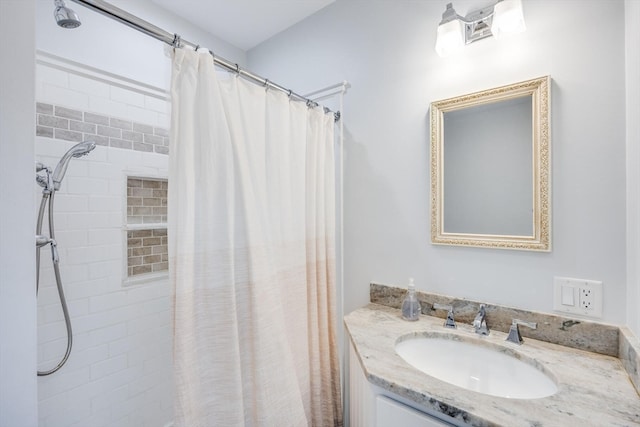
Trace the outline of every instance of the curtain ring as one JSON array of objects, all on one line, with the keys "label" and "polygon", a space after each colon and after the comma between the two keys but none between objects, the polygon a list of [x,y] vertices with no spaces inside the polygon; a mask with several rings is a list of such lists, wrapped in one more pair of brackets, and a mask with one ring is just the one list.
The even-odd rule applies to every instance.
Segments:
[{"label": "curtain ring", "polygon": [[171,43],[174,49],[176,48],[180,48],[181,46],[181,36],[175,32],[173,42]]},{"label": "curtain ring", "polygon": [[238,75],[240,75],[241,70],[239,64],[237,63],[235,63],[235,73]]},{"label": "curtain ring", "polygon": [[289,89],[288,92],[288,97],[290,98],[292,97],[292,93],[293,93],[291,89]]},{"label": "curtain ring", "polygon": [[270,86],[270,82],[267,78],[266,80],[265,78],[263,86],[265,87],[265,90],[269,90]]},{"label": "curtain ring", "polygon": [[195,48],[195,52],[197,52],[199,50],[200,46],[199,43]]}]

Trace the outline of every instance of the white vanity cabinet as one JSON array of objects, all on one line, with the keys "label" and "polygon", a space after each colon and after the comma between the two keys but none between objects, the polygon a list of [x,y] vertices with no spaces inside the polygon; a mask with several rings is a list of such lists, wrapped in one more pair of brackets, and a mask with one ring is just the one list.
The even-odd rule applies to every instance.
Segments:
[{"label": "white vanity cabinet", "polygon": [[442,421],[382,395],[376,396],[376,415],[375,417],[376,427],[396,427],[400,426],[421,427],[436,427],[451,426],[451,424]]},{"label": "white vanity cabinet", "polygon": [[461,425],[451,418],[451,422],[447,422],[439,418],[426,413],[402,402],[404,399],[368,382],[365,376],[352,344],[349,344],[349,413],[350,427],[397,427],[401,426],[414,427],[448,427]]}]

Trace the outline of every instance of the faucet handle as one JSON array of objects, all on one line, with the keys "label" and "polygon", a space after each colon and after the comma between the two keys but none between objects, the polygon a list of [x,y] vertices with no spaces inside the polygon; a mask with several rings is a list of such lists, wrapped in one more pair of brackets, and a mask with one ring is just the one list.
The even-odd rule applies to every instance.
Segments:
[{"label": "faucet handle", "polygon": [[536,328],[537,330],[537,323],[535,322],[528,322],[517,319],[513,319],[512,322],[512,326],[516,325],[522,325],[535,330]]},{"label": "faucet handle", "polygon": [[516,344],[521,345],[524,341],[521,336],[519,329],[519,325],[523,325],[532,329],[537,329],[537,323],[533,322],[527,322],[517,319],[513,319],[506,341],[512,342]]},{"label": "faucet handle", "polygon": [[449,328],[453,328],[453,329],[457,328],[454,318],[453,306],[451,305],[447,305],[436,303],[433,304],[433,309],[436,310],[446,310],[448,311],[446,319],[443,326]]},{"label": "faucet handle", "polygon": [[490,332],[486,320],[486,308],[485,304],[481,304],[475,318],[474,317],[473,325],[475,332],[480,335],[489,335]]}]

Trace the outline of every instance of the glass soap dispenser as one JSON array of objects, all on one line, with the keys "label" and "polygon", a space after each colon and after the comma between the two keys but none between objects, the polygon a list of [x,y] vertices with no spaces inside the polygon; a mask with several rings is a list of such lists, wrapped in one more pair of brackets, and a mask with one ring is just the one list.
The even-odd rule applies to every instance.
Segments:
[{"label": "glass soap dispenser", "polygon": [[421,310],[420,304],[417,298],[415,290],[415,286],[413,282],[414,278],[409,278],[408,290],[404,300],[402,304],[402,316],[405,320],[412,321],[417,321]]}]

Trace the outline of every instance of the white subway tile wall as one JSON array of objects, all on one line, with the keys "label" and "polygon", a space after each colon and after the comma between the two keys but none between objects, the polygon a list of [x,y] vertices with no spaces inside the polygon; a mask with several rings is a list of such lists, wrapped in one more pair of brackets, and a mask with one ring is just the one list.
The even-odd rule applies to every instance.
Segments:
[{"label": "white subway tile wall", "polygon": [[[127,235],[125,231],[127,206],[127,176],[167,177],[168,157],[160,148],[165,147],[167,116],[138,92],[126,93],[119,82],[107,83],[113,76],[95,79],[37,64],[38,134],[36,138],[36,156],[39,161],[53,168],[62,155],[79,139],[103,137],[99,146],[85,157],[72,160],[55,200],[55,228],[60,258],[61,273],[73,328],[73,349],[67,364],[55,374],[38,379],[39,427],[152,427],[166,426],[173,420],[172,339],[170,316],[170,290],[167,278],[123,288],[127,265]],[[44,251],[42,257],[41,280],[38,298],[38,353],[39,369],[48,369],[58,363],[66,348],[66,333],[49,255]],[[131,115],[128,107],[147,108],[148,114]],[[144,135],[160,138],[162,145],[156,140],[145,142]],[[153,150],[146,151],[133,144],[148,144]],[[39,187],[34,185],[34,197],[40,198]]]},{"label": "white subway tile wall", "polygon": [[47,57],[38,59],[36,66],[36,94],[38,102],[54,105],[58,104],[74,110],[89,111],[99,115],[125,118],[133,122],[143,123],[153,126],[168,127],[169,119],[170,104],[166,101],[166,95],[148,87],[143,82],[138,84],[126,79],[120,79],[110,74],[101,75],[94,69],[78,70],[78,64],[70,65],[67,71],[62,70],[66,65],[62,62]]}]

